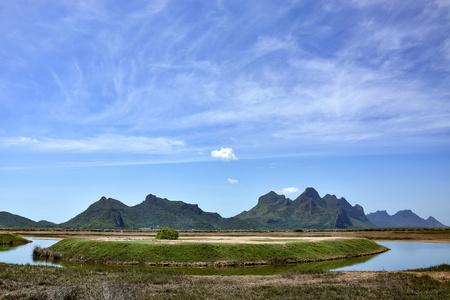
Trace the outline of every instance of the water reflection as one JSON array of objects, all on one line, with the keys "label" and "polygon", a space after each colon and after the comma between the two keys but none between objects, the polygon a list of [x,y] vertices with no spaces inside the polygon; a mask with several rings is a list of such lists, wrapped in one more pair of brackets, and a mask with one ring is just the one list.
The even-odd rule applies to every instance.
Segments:
[{"label": "water reflection", "polygon": [[262,265],[258,266],[246,266],[224,267],[154,267],[138,265],[134,266],[124,266],[108,265],[83,263],[60,261],[60,265],[66,267],[76,267],[85,269],[100,270],[119,270],[124,268],[152,270],[169,270],[190,275],[223,275],[227,276],[234,275],[272,275],[290,271],[305,271],[330,270],[352,265],[358,263],[363,263],[369,260],[373,256],[366,256],[353,259],[338,260],[318,262],[311,263],[289,264]]}]

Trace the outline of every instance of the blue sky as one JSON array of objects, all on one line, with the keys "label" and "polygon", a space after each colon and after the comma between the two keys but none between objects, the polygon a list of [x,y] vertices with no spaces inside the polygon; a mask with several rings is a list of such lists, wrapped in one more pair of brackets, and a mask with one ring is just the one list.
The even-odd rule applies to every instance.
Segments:
[{"label": "blue sky", "polygon": [[0,7],[0,209],[33,219],[63,222],[79,213],[102,196],[118,199],[128,205],[138,204],[150,193],[165,198],[199,204],[204,211],[215,211],[228,218],[255,206],[259,197],[272,189],[293,199],[309,186],[316,188],[321,196],[332,194],[364,207],[366,213],[385,209],[391,214],[403,209],[411,209],[423,218],[431,215],[450,225],[450,9],[450,1],[264,1],[36,1],[1,1]]}]

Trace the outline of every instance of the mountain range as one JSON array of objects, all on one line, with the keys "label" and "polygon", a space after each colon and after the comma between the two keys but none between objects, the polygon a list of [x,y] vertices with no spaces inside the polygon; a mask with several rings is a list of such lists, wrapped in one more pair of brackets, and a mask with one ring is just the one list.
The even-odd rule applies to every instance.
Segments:
[{"label": "mountain range", "polygon": [[368,214],[367,216],[369,220],[380,227],[390,228],[401,227],[446,227],[434,218],[430,216],[426,220],[420,217],[414,213],[410,210],[405,210],[399,211],[395,214],[391,216],[384,210]]},{"label": "mountain range", "polygon": [[68,221],[63,223],[57,224],[46,221],[36,222],[26,218],[6,212],[0,212],[0,227],[42,228],[105,229],[156,229],[162,227],[170,227],[182,230],[196,229],[201,230],[222,230],[292,229],[365,228],[388,227],[446,227],[431,216],[426,221],[409,210],[401,211],[392,216],[382,211],[365,215],[363,207],[357,204],[353,206],[344,198],[338,198],[334,195],[327,194],[322,198],[314,188],[307,188],[304,192],[294,200],[287,198],[272,191],[260,197],[256,205],[251,209],[230,218],[224,218],[217,213],[205,212],[195,204],[189,204],[182,201],[173,201],[150,194],[141,203],[134,206],[128,206],[118,200],[104,197],[92,204],[84,211]]}]

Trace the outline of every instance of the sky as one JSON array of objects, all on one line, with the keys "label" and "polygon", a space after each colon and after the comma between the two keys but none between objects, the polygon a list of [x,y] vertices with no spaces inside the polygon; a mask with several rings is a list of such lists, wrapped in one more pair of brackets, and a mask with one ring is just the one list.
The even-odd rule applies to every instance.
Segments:
[{"label": "sky", "polygon": [[399,210],[410,209],[423,218],[431,216],[450,226],[450,0],[415,1],[389,0],[296,1],[238,0],[72,1],[0,1],[0,209],[38,221],[66,222],[103,196],[117,199],[130,206],[140,204],[149,193],[164,198],[198,204],[201,209],[230,217],[256,206],[259,197],[273,190],[294,200],[308,187],[314,187],[322,197],[327,194],[346,198],[352,205],[361,204],[366,213],[385,210],[392,215]]}]

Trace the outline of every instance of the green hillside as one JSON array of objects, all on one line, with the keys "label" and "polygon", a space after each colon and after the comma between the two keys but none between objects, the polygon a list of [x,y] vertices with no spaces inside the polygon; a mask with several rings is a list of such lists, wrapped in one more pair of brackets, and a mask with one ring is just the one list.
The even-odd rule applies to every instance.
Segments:
[{"label": "green hillside", "polygon": [[100,200],[89,206],[86,210],[75,217],[64,223],[59,224],[60,227],[65,228],[99,229],[126,228],[133,228],[129,224],[125,224],[121,215],[130,208],[118,200],[102,197]]},{"label": "green hillside", "polygon": [[264,229],[275,229],[312,228],[316,229],[327,228],[370,228],[376,226],[368,220],[362,207],[358,205],[352,206],[343,198],[338,199],[335,195],[325,195],[322,199],[315,189],[311,188],[307,188],[301,195],[294,200],[287,198],[272,191],[265,195],[259,198],[258,204],[249,211],[244,211],[235,217],[252,222],[259,222]]},{"label": "green hillside", "polygon": [[259,198],[258,204],[250,210],[231,218],[223,218],[218,213],[204,212],[195,204],[189,204],[182,201],[174,201],[157,197],[150,193],[142,203],[130,207],[117,200],[103,197],[98,201],[91,205],[88,209],[67,222],[59,225],[64,228],[101,229],[132,229],[170,227],[182,230],[253,229],[284,229],[307,228],[347,228],[376,227],[366,217],[362,207],[358,205],[352,206],[343,198],[339,199],[331,195],[327,195],[322,199],[314,188],[308,188],[296,200],[291,200],[282,195],[271,192]]},{"label": "green hillside", "polygon": [[245,221],[235,218],[231,218],[227,219],[223,218],[217,213],[204,212],[195,204],[190,204],[180,201],[172,201],[149,194],[143,202],[137,205],[130,207],[117,200],[103,197],[98,201],[89,206],[86,210],[70,220],[59,225],[63,228],[100,229],[154,229],[162,227],[170,227],[182,230],[188,230],[192,229],[203,230],[232,229],[252,229],[255,227]]},{"label": "green hillside", "polygon": [[0,213],[0,228],[45,228],[54,227],[56,224],[46,221],[42,221],[36,222],[32,220],[18,215],[12,214],[8,212],[3,211],[1,212]]}]

